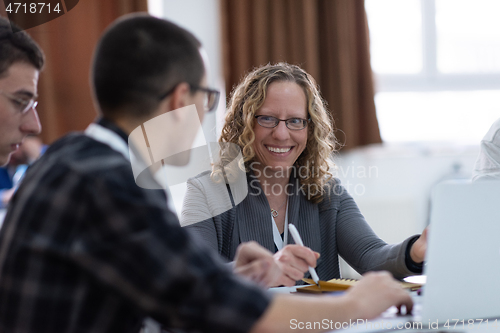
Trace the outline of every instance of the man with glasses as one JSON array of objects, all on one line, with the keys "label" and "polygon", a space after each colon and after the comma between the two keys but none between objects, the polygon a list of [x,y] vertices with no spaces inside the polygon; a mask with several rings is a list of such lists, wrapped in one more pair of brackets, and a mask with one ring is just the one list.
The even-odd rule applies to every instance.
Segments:
[{"label": "man with glasses", "polygon": [[20,31],[6,19],[0,17],[0,166],[7,164],[12,153],[18,149],[27,135],[40,133],[41,128],[36,109],[37,86],[39,74],[44,64],[44,57],[42,51],[26,32]]},{"label": "man with glasses", "polygon": [[[100,40],[93,60],[92,79],[96,102],[101,117],[82,134],[71,134],[54,143],[28,172],[12,203],[0,236],[0,332],[121,332],[138,332],[144,316],[151,316],[167,327],[200,332],[290,332],[290,320],[317,321],[329,318],[335,321],[372,317],[394,304],[411,305],[411,298],[387,275],[374,275],[341,298],[319,298],[283,296],[272,297],[255,284],[237,277],[221,262],[216,253],[196,242],[188,232],[180,227],[177,217],[167,206],[170,200],[162,189],[147,189],[137,186],[129,149],[141,145],[153,156],[150,124],[169,114],[169,131],[160,126],[155,129],[170,140],[165,145],[191,145],[196,134],[195,117],[201,122],[205,112],[215,108],[217,94],[208,90],[204,62],[200,53],[200,44],[192,34],[170,22],[148,16],[138,15],[121,19],[111,26]],[[255,272],[254,263],[263,263],[258,272],[274,275],[271,254],[253,242],[240,247],[235,263],[237,269],[246,267]],[[142,173],[140,177],[156,177],[149,173]],[[367,297],[363,293],[373,289]]]}]

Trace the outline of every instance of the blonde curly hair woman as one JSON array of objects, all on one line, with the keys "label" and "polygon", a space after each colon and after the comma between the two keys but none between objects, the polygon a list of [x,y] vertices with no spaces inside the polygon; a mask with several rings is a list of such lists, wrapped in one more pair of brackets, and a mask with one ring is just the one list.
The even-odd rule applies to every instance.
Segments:
[{"label": "blonde curly hair woman", "polygon": [[[337,143],[333,133],[332,120],[313,78],[300,67],[284,63],[258,67],[247,75],[232,93],[220,140],[225,148],[221,149],[221,161],[208,178],[209,171],[189,180],[180,223],[208,243],[227,260],[233,260],[237,246],[242,242],[255,241],[275,253],[275,259],[289,279],[279,283],[289,286],[301,279],[308,266],[317,266],[317,272],[322,281],[340,277],[338,258],[339,254],[360,273],[372,270],[390,270],[396,278],[400,278],[421,272],[427,237],[414,236],[397,245],[388,245],[375,235],[364,219],[353,199],[330,172],[333,165],[332,157]],[[226,175],[227,190],[209,191],[218,175],[234,158],[234,149],[226,148],[228,144],[241,150],[242,160],[239,166],[245,171],[248,194],[241,202],[234,202],[230,177]],[[288,223],[294,223],[308,248],[289,244]],[[220,209],[218,202],[229,201],[228,196],[233,204],[227,212]],[[209,218],[199,218],[199,211],[205,212]]]},{"label": "blonde curly hair woman", "polygon": [[333,167],[332,154],[335,150],[337,142],[333,134],[333,121],[324,101],[321,97],[314,80],[311,76],[299,67],[283,63],[272,66],[264,66],[250,73],[235,89],[230,100],[225,122],[220,139],[221,142],[227,142],[236,144],[241,147],[247,170],[255,167],[257,163],[255,158],[258,151],[254,146],[255,139],[254,124],[262,122],[269,121],[271,126],[275,125],[274,121],[266,118],[256,118],[258,111],[265,102],[269,86],[275,82],[292,82],[303,90],[307,102],[305,118],[297,118],[295,125],[300,129],[290,129],[297,132],[304,129],[307,134],[307,141],[305,147],[293,164],[293,168],[304,171],[300,180],[301,185],[316,189],[318,193],[308,193],[308,197],[315,203],[322,201],[325,190],[325,186],[332,175],[329,170]]}]

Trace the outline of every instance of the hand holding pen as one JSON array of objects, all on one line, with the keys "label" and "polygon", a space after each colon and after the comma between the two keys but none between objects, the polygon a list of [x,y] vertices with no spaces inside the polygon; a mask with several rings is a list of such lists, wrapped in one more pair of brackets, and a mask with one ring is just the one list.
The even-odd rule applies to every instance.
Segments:
[{"label": "hand holding pen", "polygon": [[[289,224],[289,230],[296,244],[301,245],[299,246],[304,246],[304,245],[296,227],[292,224]],[[319,278],[314,268],[310,266],[309,265],[309,270],[311,277],[317,285],[319,287],[320,287],[319,282]]]}]

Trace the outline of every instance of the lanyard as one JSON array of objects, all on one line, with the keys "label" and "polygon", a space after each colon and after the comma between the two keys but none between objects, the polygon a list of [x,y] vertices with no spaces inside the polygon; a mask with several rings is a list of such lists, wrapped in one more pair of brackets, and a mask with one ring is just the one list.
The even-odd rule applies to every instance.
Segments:
[{"label": "lanyard", "polygon": [[283,239],[282,239],[276,224],[273,216],[271,215],[272,220],[271,221],[273,229],[273,234],[274,242],[278,251],[282,249],[283,247],[287,245],[288,237],[288,203],[287,201],[286,210],[285,220],[284,227],[284,235]]}]

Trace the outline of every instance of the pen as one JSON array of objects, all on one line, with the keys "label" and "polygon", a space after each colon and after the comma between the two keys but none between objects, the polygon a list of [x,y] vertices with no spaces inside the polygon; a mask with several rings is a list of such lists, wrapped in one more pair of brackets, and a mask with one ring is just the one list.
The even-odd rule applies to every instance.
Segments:
[{"label": "pen", "polygon": [[[303,246],[305,246],[304,245],[296,227],[292,224],[289,224],[289,230],[296,244]],[[312,278],[318,287],[320,287],[319,282],[319,278],[314,268],[310,266],[309,267],[309,271]]]}]

